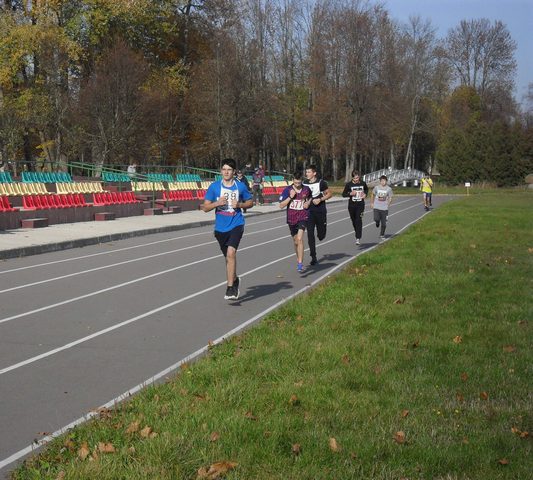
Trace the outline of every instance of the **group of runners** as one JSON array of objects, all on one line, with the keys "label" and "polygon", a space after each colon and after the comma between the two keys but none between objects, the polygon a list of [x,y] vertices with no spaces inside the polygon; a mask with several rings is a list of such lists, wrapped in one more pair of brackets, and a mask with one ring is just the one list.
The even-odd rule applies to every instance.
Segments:
[{"label": "group of runners", "polygon": [[[240,293],[240,279],[237,274],[237,264],[236,255],[244,230],[244,220],[243,211],[253,206],[254,200],[246,182],[240,181],[236,175],[236,162],[232,159],[224,159],[221,169],[221,179],[212,183],[208,188],[201,208],[205,213],[216,209],[214,233],[226,262],[227,289],[224,298],[228,300],[238,300]],[[321,241],[326,237],[327,227],[327,215],[326,202],[332,195],[326,181],[317,177],[316,165],[308,165],[304,172],[293,173],[292,183],[284,189],[279,198],[279,207],[286,210],[287,223],[293,240],[297,263],[296,267],[298,272],[304,272],[304,237],[306,230],[311,260],[310,265],[317,265],[316,238]],[[348,199],[348,209],[355,235],[355,244],[360,245],[362,234],[362,219],[369,190],[359,171],[353,170],[351,181],[345,184],[342,196]],[[384,174],[380,179],[380,183],[372,189],[370,196],[370,205],[373,210],[375,224],[380,230],[380,240],[384,242],[388,212],[393,196],[393,191],[387,183],[387,178]],[[427,210],[431,204],[431,195],[432,181],[424,179],[421,187],[424,192],[424,206]],[[424,190],[429,188],[429,196]]]}]

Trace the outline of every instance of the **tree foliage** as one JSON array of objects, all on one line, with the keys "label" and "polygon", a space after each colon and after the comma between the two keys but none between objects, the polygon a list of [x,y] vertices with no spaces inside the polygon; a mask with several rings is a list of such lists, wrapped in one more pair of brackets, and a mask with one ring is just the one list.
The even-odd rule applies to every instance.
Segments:
[{"label": "tree foliage", "polygon": [[270,170],[294,170],[310,162],[317,163],[324,174],[335,179],[349,175],[352,168],[370,171],[389,166],[428,169],[436,166],[447,181],[492,180],[515,184],[531,166],[531,114],[521,115],[511,94],[516,66],[514,55],[516,45],[504,24],[483,19],[463,21],[440,40],[430,22],[413,17],[404,26],[394,20],[384,6],[359,1],[249,0],[132,0],[44,0],[37,2],[4,1],[0,11],[0,159],[29,163],[40,159],[42,168],[53,168],[70,159],[102,164],[122,165],[133,159],[139,164],[217,166],[221,158],[232,155],[240,162],[263,162]]}]

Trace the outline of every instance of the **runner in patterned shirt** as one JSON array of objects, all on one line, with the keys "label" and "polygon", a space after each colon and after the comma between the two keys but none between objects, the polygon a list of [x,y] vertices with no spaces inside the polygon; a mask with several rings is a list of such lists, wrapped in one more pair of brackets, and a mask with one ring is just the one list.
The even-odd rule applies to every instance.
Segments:
[{"label": "runner in patterned shirt", "polygon": [[380,185],[375,186],[372,192],[371,199],[371,208],[373,208],[374,216],[374,220],[378,229],[381,225],[380,241],[385,241],[385,232],[388,214],[388,210],[392,200],[393,193],[391,187],[387,185],[387,177],[383,174],[380,178]]},{"label": "runner in patterned shirt", "polygon": [[235,180],[234,175],[237,166],[233,159],[224,159],[221,170],[222,180],[212,182],[207,191],[201,208],[205,213],[216,209],[214,234],[219,243],[222,252],[226,260],[227,289],[224,299],[229,300],[238,300],[240,292],[240,280],[236,272],[237,264],[236,255],[239,244],[244,232],[245,221],[241,209],[251,208],[253,204],[251,194],[243,183]]},{"label": "runner in patterned shirt", "polygon": [[317,236],[321,242],[326,236],[327,226],[327,217],[326,202],[332,195],[326,181],[322,179],[318,179],[316,174],[317,170],[315,165],[308,165],[305,171],[306,180],[303,184],[308,187],[312,193],[312,201],[309,208],[308,231],[308,241],[311,258],[310,264],[314,266],[317,262],[316,243],[314,231],[316,226]]},{"label": "runner in patterned shirt", "polygon": [[304,270],[303,264],[304,250],[304,243],[303,236],[306,229],[309,215],[308,209],[311,203],[311,190],[302,184],[303,177],[301,172],[297,172],[293,174],[293,181],[292,185],[286,187],[279,198],[280,202],[279,207],[283,208],[287,207],[287,221],[294,244],[295,251],[297,259],[297,269],[301,274]]}]

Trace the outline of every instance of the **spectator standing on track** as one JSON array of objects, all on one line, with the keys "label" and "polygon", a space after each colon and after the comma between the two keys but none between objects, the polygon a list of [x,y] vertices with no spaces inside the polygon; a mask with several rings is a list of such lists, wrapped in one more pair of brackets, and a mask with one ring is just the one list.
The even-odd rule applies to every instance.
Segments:
[{"label": "spectator standing on track", "polygon": [[430,206],[432,206],[432,196],[433,182],[428,173],[421,180],[420,189],[423,193],[423,202],[425,210],[429,211]]},{"label": "spectator standing on track", "polygon": [[279,207],[283,208],[287,207],[287,221],[292,238],[293,238],[295,251],[297,259],[297,271],[301,273],[304,271],[303,263],[304,251],[304,243],[303,238],[307,225],[309,214],[308,210],[311,203],[311,190],[302,183],[303,176],[300,171],[293,174],[293,183],[285,188],[280,197]]},{"label": "spectator standing on track", "polygon": [[360,241],[362,237],[362,218],[364,214],[365,206],[365,199],[368,194],[368,185],[361,179],[359,171],[355,170],[352,173],[352,180],[345,185],[342,195],[345,198],[349,198],[348,205],[348,209],[354,230],[356,239],[356,245],[360,245]]},{"label": "spectator standing on track", "polygon": [[[248,180],[241,170],[237,170],[236,175],[236,180],[244,184],[249,193],[251,190]],[[243,213],[246,213],[246,209],[243,208]]]},{"label": "spectator standing on track", "polygon": [[385,241],[385,233],[389,208],[392,201],[393,192],[390,186],[387,185],[387,177],[383,174],[380,178],[380,184],[374,187],[371,197],[371,208],[373,208],[374,220],[378,229],[381,225],[380,237],[380,241]]},{"label": "spectator standing on track", "polygon": [[263,205],[264,201],[263,194],[262,194],[264,178],[265,174],[260,164],[259,166],[254,172],[252,176],[253,202],[256,206],[257,204]]},{"label": "spectator standing on track", "polygon": [[317,178],[317,171],[315,165],[308,165],[305,171],[306,180],[303,184],[311,190],[312,196],[312,201],[309,208],[308,231],[308,241],[311,258],[310,264],[314,265],[318,263],[316,250],[315,229],[316,226],[317,236],[321,242],[326,236],[327,226],[327,219],[326,200],[332,196],[327,183],[325,180]]},{"label": "spectator standing on track", "polygon": [[243,183],[238,181],[234,177],[237,163],[232,159],[225,159],[222,163],[221,171],[222,179],[211,184],[206,193],[201,209],[206,213],[216,209],[214,234],[219,244],[226,261],[227,290],[224,299],[229,300],[238,300],[240,292],[240,280],[237,274],[237,260],[236,256],[238,247],[244,232],[245,220],[241,210],[253,207],[252,196]]}]

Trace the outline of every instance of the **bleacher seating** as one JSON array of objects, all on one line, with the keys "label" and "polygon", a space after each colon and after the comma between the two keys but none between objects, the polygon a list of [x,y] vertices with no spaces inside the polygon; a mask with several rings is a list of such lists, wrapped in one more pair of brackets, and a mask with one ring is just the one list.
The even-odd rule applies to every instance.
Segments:
[{"label": "bleacher seating", "polygon": [[148,173],[147,176],[148,181],[155,182],[173,182],[174,180],[173,176],[170,174],[152,173]]},{"label": "bleacher seating", "polygon": [[43,183],[25,183],[13,182],[11,183],[0,183],[0,195],[18,196],[40,194],[50,194]]},{"label": "bleacher seating", "polygon": [[93,193],[93,205],[108,205],[119,204],[138,203],[142,201],[137,199],[132,191],[127,191],[123,192],[115,192]]},{"label": "bleacher seating", "polygon": [[201,188],[206,190],[208,189],[212,182],[210,181],[201,181]]},{"label": "bleacher seating", "polygon": [[144,191],[161,191],[165,190],[165,187],[164,187],[162,182],[132,182],[131,185],[132,190],[137,192]]},{"label": "bleacher seating", "polygon": [[130,178],[128,174],[124,173],[104,172],[103,171],[102,176],[103,181],[108,182],[130,182]]},{"label": "bleacher seating", "polygon": [[13,180],[12,180],[10,172],[0,172],[0,183],[12,183]]},{"label": "bleacher seating", "polygon": [[63,183],[72,182],[71,176],[66,172],[34,172],[28,171],[22,173],[22,182],[29,183],[39,182],[42,183],[54,183],[61,182]]},{"label": "bleacher seating", "polygon": [[166,200],[176,201],[185,200],[195,200],[197,197],[194,196],[192,190],[169,190],[163,192],[163,199]]},{"label": "bleacher seating", "polygon": [[50,195],[25,195],[23,198],[23,208],[26,210],[55,209],[60,208],[83,207],[89,206],[85,201],[83,194],[62,194],[60,195],[52,194]]},{"label": "bleacher seating", "polygon": [[0,212],[5,212],[16,211],[17,209],[12,207],[7,196],[0,196]]},{"label": "bleacher seating", "polygon": [[196,182],[169,182],[168,185],[168,189],[171,190],[197,190],[198,188],[198,183]]},{"label": "bleacher seating", "polygon": [[179,182],[200,182],[202,181],[199,175],[197,174],[177,174],[176,177],[176,181]]},{"label": "bleacher seating", "polygon": [[74,182],[72,183],[57,183],[56,185],[57,193],[61,194],[72,193],[87,193],[104,192],[101,182]]}]

